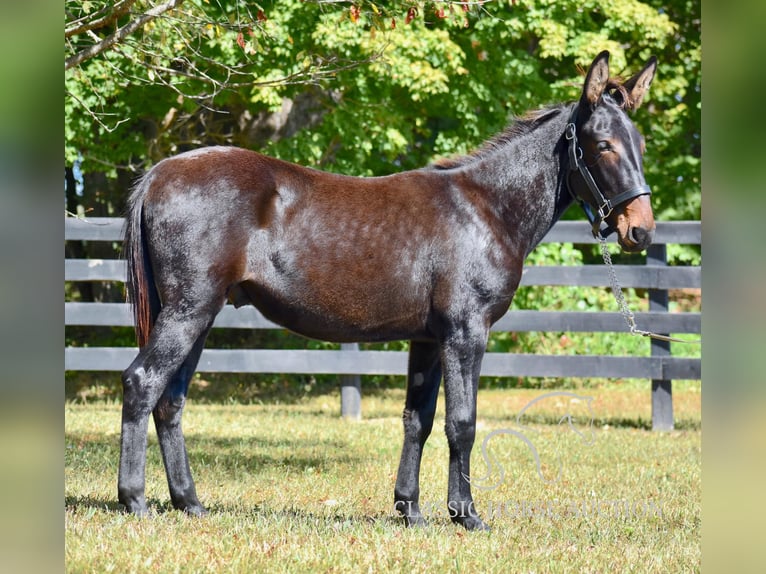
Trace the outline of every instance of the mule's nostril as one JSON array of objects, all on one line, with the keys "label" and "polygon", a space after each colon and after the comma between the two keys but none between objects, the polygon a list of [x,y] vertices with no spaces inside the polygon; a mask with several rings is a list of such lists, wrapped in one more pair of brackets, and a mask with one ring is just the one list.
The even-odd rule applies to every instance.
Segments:
[{"label": "mule's nostril", "polygon": [[648,231],[642,227],[635,226],[630,229],[630,236],[633,241],[638,245],[644,246],[648,246],[652,242],[654,234],[653,229],[652,231]]}]

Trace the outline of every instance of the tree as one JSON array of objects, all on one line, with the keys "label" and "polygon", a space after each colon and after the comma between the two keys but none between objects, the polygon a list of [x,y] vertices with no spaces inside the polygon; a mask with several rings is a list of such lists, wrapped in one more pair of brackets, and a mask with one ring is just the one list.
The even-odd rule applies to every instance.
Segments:
[{"label": "tree", "polygon": [[627,75],[654,53],[660,57],[660,72],[645,106],[635,117],[649,143],[645,166],[659,217],[699,218],[700,49],[699,3],[694,0],[522,0],[459,2],[427,1],[289,1],[225,5],[217,0],[168,1],[153,7],[140,0],[119,0],[100,10],[91,1],[67,1],[66,50],[66,162],[69,167],[81,154],[87,179],[101,178],[101,196],[83,199],[119,211],[127,189],[121,173],[136,173],[169,154],[212,143],[241,145],[300,163],[351,174],[376,175],[424,165],[439,156],[467,152],[504,127],[510,116],[540,105],[577,98],[582,80],[578,73],[602,49],[610,49],[612,69]]}]

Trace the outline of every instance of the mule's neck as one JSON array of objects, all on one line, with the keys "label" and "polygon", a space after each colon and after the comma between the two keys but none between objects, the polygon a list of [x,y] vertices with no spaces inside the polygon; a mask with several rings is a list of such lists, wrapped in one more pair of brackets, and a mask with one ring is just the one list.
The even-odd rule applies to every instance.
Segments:
[{"label": "mule's neck", "polygon": [[490,151],[482,153],[481,157],[463,167],[465,175],[481,189],[487,201],[503,222],[510,241],[523,250],[525,256],[529,254],[571,204],[573,200],[566,187],[566,149],[564,133],[573,105],[544,111],[528,131],[515,134],[491,146]]}]

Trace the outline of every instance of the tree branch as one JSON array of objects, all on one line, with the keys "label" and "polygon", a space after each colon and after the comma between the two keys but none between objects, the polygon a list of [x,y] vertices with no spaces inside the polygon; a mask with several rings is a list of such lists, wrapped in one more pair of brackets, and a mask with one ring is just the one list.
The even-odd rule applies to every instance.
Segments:
[{"label": "tree branch", "polygon": [[100,11],[90,17],[95,19],[88,20],[88,18],[81,18],[73,22],[65,29],[65,39],[91,30],[98,29],[110,24],[129,11],[130,7],[134,4],[136,0],[123,0],[115,5],[112,11],[104,16],[98,17],[104,11]]},{"label": "tree branch", "polygon": [[106,131],[111,133],[121,124],[131,120],[127,119],[118,120],[113,127],[109,127],[101,120],[100,116],[113,115],[104,113],[99,114],[90,109],[81,99],[67,90],[65,90],[65,94],[77,101],[88,114]]},{"label": "tree branch", "polygon": [[149,10],[138,18],[119,29],[117,31],[100,42],[81,51],[65,60],[65,70],[72,68],[110,48],[127,37],[140,27],[164,13],[175,8],[181,4],[184,0],[168,0],[168,1]]}]

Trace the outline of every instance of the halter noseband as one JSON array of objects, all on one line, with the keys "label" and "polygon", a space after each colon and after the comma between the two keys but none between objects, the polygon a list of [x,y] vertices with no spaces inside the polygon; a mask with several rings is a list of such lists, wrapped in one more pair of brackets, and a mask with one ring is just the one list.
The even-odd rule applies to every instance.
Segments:
[{"label": "halter noseband", "polygon": [[[566,180],[566,186],[572,196],[581,206],[591,224],[594,237],[604,239],[617,229],[608,224],[603,230],[600,226],[616,207],[638,196],[651,194],[651,189],[647,184],[619,193],[613,197],[607,198],[603,195],[583,160],[583,152],[578,143],[576,131],[576,124],[578,109],[577,104],[573,110],[565,129],[565,137],[568,142],[569,171]],[[596,206],[592,205],[574,192],[570,183],[571,174],[577,169],[580,173],[590,191]],[[594,209],[598,215],[594,215]]]}]

